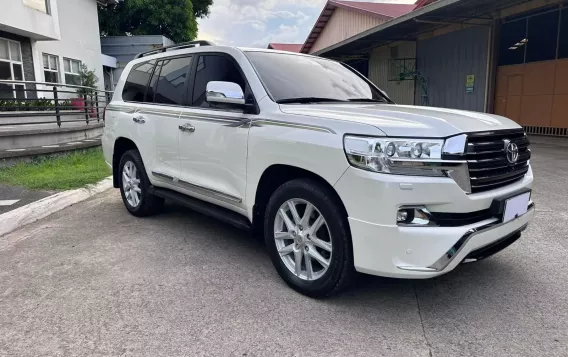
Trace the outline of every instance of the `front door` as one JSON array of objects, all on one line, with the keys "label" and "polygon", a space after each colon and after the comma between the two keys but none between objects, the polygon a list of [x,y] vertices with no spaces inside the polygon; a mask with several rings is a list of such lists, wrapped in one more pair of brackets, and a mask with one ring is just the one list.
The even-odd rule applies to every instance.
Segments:
[{"label": "front door", "polygon": [[250,91],[237,63],[230,56],[222,54],[205,54],[200,56],[195,66],[195,73],[192,78],[193,86],[189,91],[188,107],[182,108],[179,131],[179,154],[181,170],[178,185],[187,194],[233,209],[243,208],[245,199],[247,146],[249,127],[248,121],[253,115],[243,114],[243,108],[217,108],[206,102],[206,84],[211,81],[224,81],[238,83],[246,94]]}]

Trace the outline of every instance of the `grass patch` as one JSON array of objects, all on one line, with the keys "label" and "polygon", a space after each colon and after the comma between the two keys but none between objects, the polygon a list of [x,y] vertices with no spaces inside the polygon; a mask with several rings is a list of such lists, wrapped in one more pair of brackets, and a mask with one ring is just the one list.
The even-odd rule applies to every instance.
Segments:
[{"label": "grass patch", "polygon": [[63,190],[79,188],[89,184],[97,182],[111,174],[110,170],[104,160],[101,148],[74,151],[66,154],[48,157],[35,158],[32,162],[18,164],[8,168],[0,168],[0,183],[16,186],[22,186],[30,189]]}]

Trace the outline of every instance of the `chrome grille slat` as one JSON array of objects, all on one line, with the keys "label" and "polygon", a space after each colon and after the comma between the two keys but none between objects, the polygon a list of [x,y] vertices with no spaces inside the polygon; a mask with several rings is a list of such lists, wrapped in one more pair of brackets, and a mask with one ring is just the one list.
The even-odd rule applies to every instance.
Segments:
[{"label": "chrome grille slat", "polygon": [[[484,192],[508,185],[523,179],[529,169],[528,162],[531,156],[528,139],[523,130],[506,130],[502,131],[469,134],[465,156],[468,164],[471,188],[472,193]],[[517,163],[511,165],[507,160],[504,140],[508,140],[518,145],[519,153],[519,157]]]}]

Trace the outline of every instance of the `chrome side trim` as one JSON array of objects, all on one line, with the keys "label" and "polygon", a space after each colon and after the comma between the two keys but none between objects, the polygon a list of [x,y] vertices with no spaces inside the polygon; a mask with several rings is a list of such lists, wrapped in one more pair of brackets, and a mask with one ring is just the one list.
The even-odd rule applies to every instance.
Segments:
[{"label": "chrome side trim", "polygon": [[177,180],[177,182],[180,186],[184,186],[189,189],[194,190],[200,190],[204,191],[206,195],[212,196],[233,202],[239,203],[243,202],[241,198],[213,189],[200,185],[195,184],[182,180]]},{"label": "chrome side trim", "polygon": [[[463,249],[471,239],[477,235],[502,226],[511,222],[511,221],[503,223],[499,219],[495,218],[492,222],[486,223],[478,227],[468,230],[454,245],[454,246],[433,264],[428,267],[402,266],[397,266],[398,269],[409,271],[422,272],[440,272],[447,268],[447,267]],[[509,234],[512,235],[525,230],[528,227],[528,223]],[[535,209],[535,205],[534,202],[530,202],[526,214]]]},{"label": "chrome side trim", "polygon": [[136,112],[136,108],[131,107],[127,106],[122,106],[110,105],[105,109],[108,111],[113,111],[124,112],[130,114],[132,114]]},{"label": "chrome side trim", "polygon": [[179,118],[180,114],[180,111],[165,110],[155,109],[147,109],[141,108],[143,109],[138,108],[137,113],[144,114],[149,114],[165,116]]},{"label": "chrome side trim", "polygon": [[327,133],[336,134],[336,132],[329,128],[325,127],[298,123],[299,124],[293,123],[273,120],[263,119],[256,119],[252,121],[252,126],[261,126],[265,125],[270,126],[278,126],[294,128],[308,130],[323,132]]},{"label": "chrome side trim", "polygon": [[153,175],[160,178],[169,180],[173,181],[174,179],[173,177],[165,174],[153,171],[152,170],[152,175]]}]

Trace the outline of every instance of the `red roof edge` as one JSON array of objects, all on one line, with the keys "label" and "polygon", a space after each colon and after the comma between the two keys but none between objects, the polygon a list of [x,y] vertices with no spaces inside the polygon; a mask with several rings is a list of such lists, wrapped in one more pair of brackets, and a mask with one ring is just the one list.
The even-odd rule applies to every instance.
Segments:
[{"label": "red roof edge", "polygon": [[303,44],[297,44],[277,43],[269,43],[268,45],[268,49],[271,49],[283,51],[294,52],[298,53],[301,51]]},{"label": "red roof edge", "polygon": [[438,0],[419,0],[414,4],[416,5],[416,9],[423,7],[432,3]]}]

